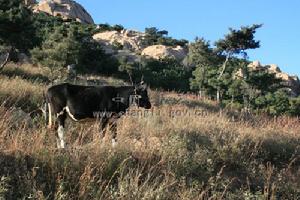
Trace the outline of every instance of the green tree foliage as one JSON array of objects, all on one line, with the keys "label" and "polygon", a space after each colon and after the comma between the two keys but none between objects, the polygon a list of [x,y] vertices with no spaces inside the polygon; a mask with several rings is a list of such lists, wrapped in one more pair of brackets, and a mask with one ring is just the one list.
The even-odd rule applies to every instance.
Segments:
[{"label": "green tree foliage", "polygon": [[31,12],[28,8],[24,6],[22,0],[0,0],[0,8],[1,6],[0,15],[0,41],[1,45],[5,45],[8,46],[25,51],[32,47],[32,43],[31,38],[34,34],[33,21]]},{"label": "green tree foliage", "polygon": [[204,40],[203,38],[196,38],[194,42],[189,45],[189,52],[186,59],[187,65],[196,70],[192,72],[193,76],[190,80],[191,89],[199,91],[201,96],[203,91],[210,93],[213,87],[211,84],[216,74],[218,65],[218,60],[219,60],[217,56],[213,51],[213,50],[210,46],[209,42]]},{"label": "green tree foliage", "polygon": [[[252,49],[259,48],[260,46],[260,42],[255,40],[254,37],[254,33],[255,35],[257,29],[261,27],[263,25],[259,25],[255,24],[251,26],[240,27],[242,28],[238,30],[237,30],[230,28],[230,33],[226,34],[224,39],[221,39],[215,43],[216,49],[217,52],[225,57],[220,74],[219,73],[218,79],[221,79],[226,70],[227,65],[230,60],[231,57],[235,55],[242,55],[245,59],[247,56],[246,50],[248,49]],[[221,89],[218,89],[217,98],[219,102],[220,95],[219,93]]]},{"label": "green tree foliage", "polygon": [[183,39],[181,40],[174,39],[170,37],[168,37],[168,31],[164,30],[161,30],[161,31],[155,27],[145,28],[145,34],[144,43],[146,46],[155,45],[160,45],[158,44],[169,46],[177,46],[177,45],[181,46],[185,46],[188,42],[188,41]]},{"label": "green tree foliage", "polygon": [[274,92],[278,90],[281,86],[281,82],[282,82],[280,79],[276,78],[275,74],[271,73],[267,73],[269,72],[263,70],[259,71],[250,71],[247,76],[244,80],[253,88],[259,92],[259,94],[264,95],[269,92]]},{"label": "green tree foliage", "polygon": [[109,24],[105,23],[107,24],[99,24],[98,26],[94,26],[94,28],[91,33],[94,34],[103,32],[108,31],[117,31],[119,32],[125,29],[124,28],[122,25],[113,25],[113,26]]},{"label": "green tree foliage", "polygon": [[290,98],[290,103],[289,114],[295,116],[300,116],[300,97],[296,98]]},{"label": "green tree foliage", "polygon": [[230,33],[225,36],[225,38],[215,42],[216,48],[212,48],[209,43],[202,38],[197,38],[194,42],[189,45],[189,52],[185,61],[190,68],[193,69],[192,76],[190,80],[190,85],[191,89],[201,92],[205,90],[205,94],[213,98],[223,97],[221,103],[230,105],[239,108],[245,107],[250,109],[275,115],[287,114],[294,115],[299,115],[299,98],[290,98],[287,93],[282,84],[282,80],[276,78],[275,74],[270,73],[265,70],[252,70],[247,67],[248,63],[246,49],[254,49],[259,47],[259,41],[254,40],[254,35],[256,31],[262,25],[253,25],[251,26],[242,27],[238,30],[230,29]]},{"label": "green tree foliage", "polygon": [[184,91],[189,91],[189,79],[191,76],[191,71],[184,67],[181,63],[174,59],[165,59],[161,60],[149,59],[144,59],[142,65],[138,70],[134,72],[134,77],[139,77],[144,76],[144,80],[153,88],[158,88],[167,90]]},{"label": "green tree foliage", "polygon": [[123,77],[128,77],[128,73],[132,78],[132,76],[137,77],[139,77],[141,75],[139,65],[140,67],[139,63],[134,62],[130,61],[125,57],[122,57],[118,59],[119,63],[119,67],[118,70],[125,76]]},{"label": "green tree foliage", "polygon": [[116,63],[112,65],[112,60],[109,56],[105,55],[99,43],[95,42],[89,32],[82,25],[78,26],[78,24],[64,24],[61,26],[55,27],[54,32],[50,33],[47,39],[43,43],[41,47],[34,48],[31,52],[34,63],[50,68],[52,72],[59,72],[65,69],[66,66],[70,64],[77,64],[77,69],[84,72],[111,73],[117,71]]},{"label": "green tree foliage", "polygon": [[243,95],[245,91],[245,88],[244,81],[240,79],[234,79],[228,87],[227,94],[230,98],[231,96],[230,102],[231,104],[236,103],[240,104],[240,106],[243,102]]},{"label": "green tree foliage", "polygon": [[65,68],[68,64],[72,64],[76,63],[77,56],[79,55],[79,51],[80,45],[76,38],[75,32],[68,32],[65,26],[58,26],[52,34],[49,34],[48,38],[44,41],[41,47],[34,48],[31,52],[33,62],[49,68],[52,73],[59,72]]},{"label": "green tree foliage", "polygon": [[226,35],[224,39],[221,39],[214,44],[216,45],[218,51],[227,55],[228,54],[240,54],[247,55],[245,51],[245,50],[259,48],[260,46],[260,42],[255,40],[254,37],[255,32],[256,34],[256,29],[260,28],[263,25],[259,24],[259,25],[255,24],[251,26],[242,26],[241,29],[237,30],[230,28],[230,33]]},{"label": "green tree foliage", "polygon": [[32,38],[35,47],[39,46],[43,45],[42,44],[49,36],[51,34],[55,31],[55,27],[56,28],[63,25],[63,20],[59,17],[50,16],[45,13],[35,13],[33,16],[33,26],[34,26],[36,31],[35,33],[35,37]]},{"label": "green tree foliage", "polygon": [[[281,86],[281,80],[277,79],[274,74],[269,73],[263,70],[255,71],[249,71],[247,67],[243,69],[240,69],[244,72],[242,77],[238,77],[235,73],[233,80],[229,84],[227,92],[227,99],[231,97],[231,103],[236,102],[240,104],[244,104],[247,108],[255,106],[254,100],[260,96],[265,95],[270,92],[274,92],[278,90]],[[240,62],[242,66],[248,65],[242,59]]]},{"label": "green tree foliage", "polygon": [[14,59],[11,55],[19,51],[25,52],[29,49],[33,47],[32,36],[34,36],[35,31],[33,26],[32,15],[31,11],[23,5],[22,0],[0,0],[0,44],[2,47],[2,53],[7,53],[6,60],[0,65],[0,71],[10,59],[14,61]]},{"label": "green tree foliage", "polygon": [[287,114],[289,112],[290,106],[289,102],[289,98],[287,94],[284,90],[279,90],[274,93],[269,93],[263,96],[258,97],[255,101],[256,105],[263,111],[270,114],[275,115]]}]

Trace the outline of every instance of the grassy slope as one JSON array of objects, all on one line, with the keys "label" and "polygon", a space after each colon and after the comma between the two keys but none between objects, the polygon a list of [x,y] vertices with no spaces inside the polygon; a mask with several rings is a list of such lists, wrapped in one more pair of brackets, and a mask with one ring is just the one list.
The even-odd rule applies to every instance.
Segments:
[{"label": "grassy slope", "polygon": [[[99,142],[97,124],[78,124],[68,123],[68,131],[66,138],[68,145],[68,151],[58,151],[55,147],[55,133],[45,128],[41,119],[37,119],[33,124],[17,123],[9,106],[17,106],[28,112],[34,110],[42,101],[42,94],[48,84],[47,71],[27,65],[19,68],[11,66],[4,70],[0,75],[0,196],[8,199],[25,198],[31,197],[37,199],[256,199],[297,199],[300,195],[300,163],[299,159],[300,135],[300,123],[295,119],[282,117],[276,120],[269,120],[263,117],[249,117],[245,120],[232,120],[232,115],[221,111],[211,102],[197,100],[191,95],[180,95],[173,93],[164,93],[160,95],[156,91],[151,91],[151,100],[155,105],[153,112],[141,114],[141,110],[132,110],[131,115],[124,116],[119,122],[118,131],[119,144],[116,149],[111,148],[108,138],[103,142]],[[105,79],[111,83],[122,83],[112,79]]]}]

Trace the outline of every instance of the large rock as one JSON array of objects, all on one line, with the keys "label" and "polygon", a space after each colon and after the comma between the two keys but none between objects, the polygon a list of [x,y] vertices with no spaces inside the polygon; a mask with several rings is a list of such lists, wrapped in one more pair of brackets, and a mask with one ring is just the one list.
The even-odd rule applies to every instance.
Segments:
[{"label": "large rock", "polygon": [[64,19],[74,19],[79,22],[87,24],[94,24],[94,22],[92,18],[88,12],[79,4],[74,1],[70,0],[42,0],[33,8],[34,12],[44,12],[49,14],[50,15],[62,17]]},{"label": "large rock", "polygon": [[101,43],[107,53],[114,53],[113,46],[117,44],[121,45],[124,49],[130,50],[136,52],[141,50],[144,48],[143,41],[145,34],[141,32],[131,30],[127,30],[125,29],[119,32],[117,31],[107,31],[95,34],[93,37],[95,40]]},{"label": "large rock", "polygon": [[15,108],[11,108],[10,113],[11,113],[10,117],[10,121],[14,127],[18,127],[21,125],[19,124],[24,124],[28,126],[32,126],[33,124],[32,118],[31,118],[29,114],[25,112],[20,108],[19,108],[13,107]]},{"label": "large rock", "polygon": [[180,46],[175,47],[171,47],[162,45],[153,45],[146,48],[142,51],[142,55],[148,57],[150,57],[156,59],[173,58],[177,60],[183,60],[187,55],[187,50],[184,48]]},{"label": "large rock", "polygon": [[248,69],[249,68],[252,70],[260,70],[264,68],[259,61],[254,61],[248,65]]},{"label": "large rock", "polygon": [[281,71],[278,65],[274,64],[271,64],[266,67],[268,67],[268,71],[274,73],[281,73]]},{"label": "large rock", "polygon": [[[140,55],[151,58],[157,59],[170,58],[174,58],[181,61],[186,57],[187,53],[187,49],[180,46],[175,47],[171,47],[162,45],[145,46],[144,42],[145,34],[146,33],[130,30],[125,29],[121,31],[105,31],[94,35],[93,38],[101,44],[104,50],[108,54],[112,54],[118,57],[126,57],[132,61],[138,59]],[[123,55],[117,55],[121,53]]]},{"label": "large rock", "polygon": [[[281,71],[278,65],[274,64],[267,65],[263,65],[258,61],[254,61],[248,65],[248,69],[252,71],[265,71],[269,73],[275,74],[275,77],[282,80],[282,84],[289,90],[292,96],[296,96],[300,95],[300,82],[298,77],[297,76],[293,76]],[[244,77],[244,74],[242,70],[240,68],[235,75],[237,78],[241,78]]]}]

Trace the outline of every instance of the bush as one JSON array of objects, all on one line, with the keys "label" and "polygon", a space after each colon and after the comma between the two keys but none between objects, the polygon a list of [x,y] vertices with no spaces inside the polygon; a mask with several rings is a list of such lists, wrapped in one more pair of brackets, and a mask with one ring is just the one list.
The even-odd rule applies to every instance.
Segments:
[{"label": "bush", "polygon": [[79,72],[85,72],[83,73],[92,72],[106,74],[117,73],[117,68],[116,61],[108,55],[105,54],[100,44],[93,40],[91,35],[88,30],[85,29],[84,25],[80,25],[76,23],[72,23],[68,25],[63,24],[63,25],[55,27],[53,32],[49,34],[48,38],[43,42],[42,46],[34,49],[31,52],[34,63],[50,68],[54,77],[59,76],[65,70],[67,65],[76,64]]},{"label": "bush", "polygon": [[173,59],[169,59],[159,60],[150,59],[145,61],[140,71],[137,71],[143,75],[144,75],[145,79],[144,80],[151,85],[151,87],[155,88],[159,88],[167,90],[184,91],[184,92],[189,90],[189,80],[191,76],[191,71],[185,68],[182,64],[177,61]]},{"label": "bush", "polygon": [[143,43],[147,46],[154,45],[158,45],[175,46],[185,46],[188,42],[188,41],[183,39],[179,40],[175,39],[172,38],[167,36],[168,35],[168,31],[164,30],[158,31],[160,30],[155,27],[145,28],[145,35],[146,33]]},{"label": "bush", "polygon": [[289,114],[293,115],[294,116],[300,116],[300,97],[296,98],[292,98],[290,99],[290,103]]}]

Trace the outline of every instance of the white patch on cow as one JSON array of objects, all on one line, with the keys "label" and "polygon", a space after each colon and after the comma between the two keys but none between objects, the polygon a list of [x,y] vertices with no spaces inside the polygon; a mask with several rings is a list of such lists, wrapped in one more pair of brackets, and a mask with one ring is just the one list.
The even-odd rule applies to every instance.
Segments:
[{"label": "white patch on cow", "polygon": [[77,122],[79,121],[79,119],[78,121],[70,111],[69,107],[65,107],[65,109],[70,117],[72,119]]},{"label": "white patch on cow", "polygon": [[66,108],[63,108],[63,110],[61,112],[57,113],[57,117],[58,117],[64,114]]},{"label": "white patch on cow", "polygon": [[58,128],[58,139],[57,144],[58,148],[62,148],[63,149],[65,148],[64,135],[64,130],[63,126],[60,125]]},{"label": "white patch on cow", "polygon": [[113,148],[117,146],[117,142],[116,139],[112,139],[112,146]]},{"label": "white patch on cow", "polygon": [[48,118],[49,116],[48,123],[48,128],[51,128],[52,126],[52,115],[51,106],[49,102],[48,105],[49,114]]}]

